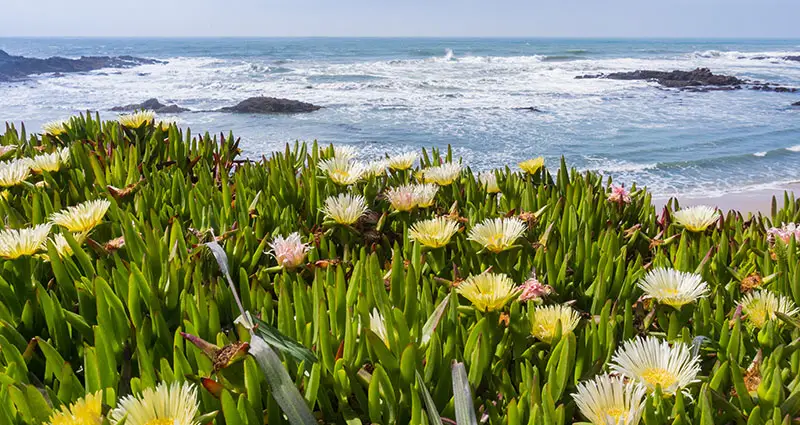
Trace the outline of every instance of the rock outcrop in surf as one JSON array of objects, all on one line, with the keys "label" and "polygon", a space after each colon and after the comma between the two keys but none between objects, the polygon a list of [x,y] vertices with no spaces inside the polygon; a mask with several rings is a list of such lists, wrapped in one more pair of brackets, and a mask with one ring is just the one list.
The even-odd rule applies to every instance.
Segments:
[{"label": "rock outcrop in surf", "polygon": [[245,113],[256,114],[302,113],[313,112],[323,107],[295,100],[259,96],[249,98],[233,106],[219,109],[219,112]]},{"label": "rock outcrop in surf", "polygon": [[111,108],[112,111],[124,112],[128,112],[140,110],[151,110],[157,113],[178,113],[190,111],[189,109],[181,107],[175,104],[169,105],[162,104],[155,97],[138,104],[131,104],[123,106],[119,106]]},{"label": "rock outcrop in surf", "polygon": [[131,56],[118,56],[114,57],[104,56],[83,56],[77,59],[72,59],[56,56],[44,59],[11,55],[0,49],[0,82],[23,79],[31,75],[49,73],[65,73],[86,72],[106,68],[128,68],[148,64],[158,64],[166,62],[153,59],[142,58]]},{"label": "rock outcrop in surf", "polygon": [[690,71],[683,71],[679,70],[669,71],[639,70],[628,72],[618,72],[606,74],[593,74],[577,76],[576,79],[594,79],[631,80],[643,80],[656,82],[663,87],[680,89],[692,91],[738,90],[745,87],[755,90],[782,92],[797,92],[797,88],[784,87],[776,84],[742,79],[733,76],[714,74],[709,68],[697,68]]}]

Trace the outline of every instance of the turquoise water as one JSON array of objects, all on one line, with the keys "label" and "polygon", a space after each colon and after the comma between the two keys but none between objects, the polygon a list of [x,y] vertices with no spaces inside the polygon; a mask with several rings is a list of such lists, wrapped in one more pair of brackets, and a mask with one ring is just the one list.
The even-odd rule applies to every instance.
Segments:
[{"label": "turquoise water", "polygon": [[[352,39],[325,38],[291,39],[0,39],[0,49],[26,56],[134,55],[168,60],[168,64],[56,77],[44,75],[22,82],[0,84],[0,120],[24,121],[31,127],[89,109],[113,118],[110,107],[156,98],[200,111],[230,105],[250,96],[265,95],[301,100],[326,107],[320,111],[305,115],[257,116],[202,112],[167,116],[194,130],[232,130],[240,136],[246,155],[258,158],[295,139],[354,144],[366,160],[380,153],[451,144],[474,170],[514,164],[525,158],[541,155],[554,164],[562,154],[578,168],[602,171],[623,182],[646,185],[658,194],[714,195],[734,191],[763,188],[800,180],[800,108],[788,106],[800,99],[799,93],[765,93],[747,90],[692,93],[664,89],[645,81],[575,80],[575,75],[643,69],[689,69],[706,66],[715,72],[800,87],[800,63],[782,60],[783,55],[800,55],[800,40],[653,40],[547,39]],[[515,110],[534,106],[543,112]]]}]

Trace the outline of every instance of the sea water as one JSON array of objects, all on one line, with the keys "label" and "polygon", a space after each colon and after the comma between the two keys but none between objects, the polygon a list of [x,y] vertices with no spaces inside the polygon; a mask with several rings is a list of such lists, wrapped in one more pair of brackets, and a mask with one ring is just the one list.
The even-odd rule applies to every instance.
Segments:
[{"label": "sea water", "polygon": [[161,117],[197,131],[234,131],[247,157],[259,158],[295,140],[355,145],[365,161],[389,153],[450,144],[474,171],[514,165],[521,160],[542,155],[554,167],[563,155],[571,166],[607,173],[617,182],[648,187],[658,195],[710,196],[735,191],[772,187],[800,180],[800,107],[789,106],[800,99],[800,93],[779,93],[748,90],[692,92],[661,88],[654,82],[574,78],[582,75],[642,69],[667,70],[707,67],[714,72],[800,88],[800,62],[783,60],[785,56],[800,55],[800,40],[464,39],[412,38],[240,38],[198,39],[0,38],[0,48],[11,54],[35,57],[97,55],[131,55],[166,60],[167,64],[101,70],[80,74],[40,75],[21,82],[0,83],[0,121],[24,122],[34,131],[45,122],[88,110],[99,111],[103,118],[115,118],[112,107],[156,98],[198,111],[208,111],[231,105],[251,96],[270,96],[310,102],[325,107],[313,113],[289,115],[239,115],[217,112],[193,112]]}]

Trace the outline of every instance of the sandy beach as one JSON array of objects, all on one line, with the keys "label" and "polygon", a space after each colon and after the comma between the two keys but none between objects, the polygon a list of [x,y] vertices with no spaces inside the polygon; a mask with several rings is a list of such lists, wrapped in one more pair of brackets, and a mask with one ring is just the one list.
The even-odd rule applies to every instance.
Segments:
[{"label": "sandy beach", "polygon": [[[784,204],[784,194],[788,192],[790,199],[795,199],[794,193],[800,190],[800,183],[795,183],[777,188],[735,192],[713,197],[679,197],[680,205],[682,206],[704,205],[715,206],[724,211],[735,210],[739,211],[745,215],[749,213],[756,214],[761,213],[767,215],[770,213],[773,197],[775,197],[779,208]],[[653,203],[659,210],[671,199],[667,197],[653,197]]]}]

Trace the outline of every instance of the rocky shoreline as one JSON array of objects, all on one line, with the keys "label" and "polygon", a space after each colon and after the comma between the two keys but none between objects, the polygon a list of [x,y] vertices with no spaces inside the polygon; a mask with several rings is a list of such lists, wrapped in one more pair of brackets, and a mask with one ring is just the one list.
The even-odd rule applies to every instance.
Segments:
[{"label": "rocky shoreline", "polygon": [[163,64],[167,62],[154,59],[142,58],[131,56],[118,56],[114,57],[104,56],[83,56],[77,59],[72,59],[56,56],[44,59],[11,55],[0,49],[0,82],[20,80],[33,75],[51,73],[65,73],[86,72],[106,68],[129,68],[141,65],[152,64]]}]

